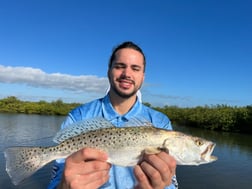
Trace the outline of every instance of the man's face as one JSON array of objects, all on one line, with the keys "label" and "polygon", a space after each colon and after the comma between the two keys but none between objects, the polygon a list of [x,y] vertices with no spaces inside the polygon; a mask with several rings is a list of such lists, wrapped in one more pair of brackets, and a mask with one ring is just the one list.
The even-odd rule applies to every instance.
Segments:
[{"label": "man's face", "polygon": [[111,68],[108,71],[108,76],[111,87],[111,88],[115,93],[121,97],[126,98],[128,98],[136,94],[136,93],[141,86],[143,82],[144,78],[144,62],[143,55],[139,52],[133,49],[128,48],[124,48],[117,51],[116,54],[115,59],[113,60]]}]

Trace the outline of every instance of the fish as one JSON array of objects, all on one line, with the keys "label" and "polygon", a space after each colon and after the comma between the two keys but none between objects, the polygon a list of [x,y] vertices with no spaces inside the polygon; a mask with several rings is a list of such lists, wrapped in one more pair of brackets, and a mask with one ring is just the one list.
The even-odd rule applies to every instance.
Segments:
[{"label": "fish", "polygon": [[134,118],[123,127],[116,127],[110,122],[103,118],[95,118],[77,122],[76,122],[61,130],[56,134],[53,140],[56,144],[48,146],[18,146],[5,149],[4,154],[6,161],[6,170],[14,185],[17,185],[41,168],[50,162],[54,160],[67,157],[73,153],[85,147],[95,148],[103,151],[108,154],[108,163],[124,167],[137,165],[142,157],[143,153],[152,154],[156,154],[162,151],[165,151],[175,158],[177,165],[198,165],[212,162],[217,160],[217,157],[213,156],[212,153],[216,145],[214,142],[201,138],[189,135],[176,131],[157,128],[147,121],[138,118]]}]

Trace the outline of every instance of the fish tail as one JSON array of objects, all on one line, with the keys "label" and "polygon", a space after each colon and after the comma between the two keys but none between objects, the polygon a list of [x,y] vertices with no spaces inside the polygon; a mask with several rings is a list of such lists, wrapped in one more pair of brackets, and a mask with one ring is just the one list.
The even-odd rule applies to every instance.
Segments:
[{"label": "fish tail", "polygon": [[13,184],[17,185],[26,178],[30,176],[34,173],[44,165],[51,161],[46,158],[45,159],[44,151],[45,149],[41,147],[10,147],[5,150],[4,153],[6,161],[6,170],[11,179]]}]

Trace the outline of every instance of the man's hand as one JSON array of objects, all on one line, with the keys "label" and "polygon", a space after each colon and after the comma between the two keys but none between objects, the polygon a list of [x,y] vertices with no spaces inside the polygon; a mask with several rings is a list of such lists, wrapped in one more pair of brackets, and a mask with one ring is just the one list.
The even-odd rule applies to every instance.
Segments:
[{"label": "man's hand", "polygon": [[91,188],[89,189],[97,188],[101,186],[107,182],[109,178],[109,170],[111,166],[110,164],[106,162],[107,158],[108,158],[106,154],[105,153],[95,149],[89,148],[84,148],[74,153],[67,158],[65,162],[65,166],[61,182],[59,186],[58,185],[58,189],[82,189]]},{"label": "man's hand", "polygon": [[135,176],[138,181],[137,185],[136,185],[135,189],[164,189],[166,185],[167,186],[171,184],[172,180],[172,178],[175,174],[176,166],[176,162],[174,158],[165,152],[161,152],[158,154],[154,155],[150,155],[144,154],[143,158],[139,165],[137,165],[134,169]]}]

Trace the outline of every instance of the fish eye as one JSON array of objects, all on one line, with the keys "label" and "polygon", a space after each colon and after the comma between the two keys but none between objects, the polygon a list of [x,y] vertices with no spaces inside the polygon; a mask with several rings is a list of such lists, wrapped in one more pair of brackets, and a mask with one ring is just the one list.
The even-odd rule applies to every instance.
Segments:
[{"label": "fish eye", "polygon": [[199,146],[203,145],[203,141],[199,139],[196,139],[195,142],[196,145]]}]

